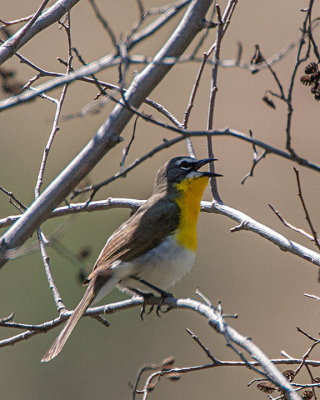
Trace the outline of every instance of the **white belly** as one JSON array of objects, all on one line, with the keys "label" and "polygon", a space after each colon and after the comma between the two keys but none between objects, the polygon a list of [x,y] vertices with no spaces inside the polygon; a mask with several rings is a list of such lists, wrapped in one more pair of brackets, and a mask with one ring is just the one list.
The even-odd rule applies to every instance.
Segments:
[{"label": "white belly", "polygon": [[152,291],[148,287],[129,276],[133,276],[142,279],[161,289],[166,289],[172,286],[184,276],[191,268],[194,263],[195,253],[182,247],[176,241],[175,236],[170,236],[156,247],[138,258],[133,262],[119,262],[111,267],[117,277],[119,289],[126,291],[129,288],[135,288],[147,292]]}]

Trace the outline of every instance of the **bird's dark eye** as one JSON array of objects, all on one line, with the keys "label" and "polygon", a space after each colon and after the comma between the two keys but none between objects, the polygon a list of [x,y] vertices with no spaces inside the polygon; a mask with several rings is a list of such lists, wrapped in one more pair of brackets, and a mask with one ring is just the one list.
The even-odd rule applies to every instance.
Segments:
[{"label": "bird's dark eye", "polygon": [[180,167],[183,169],[188,170],[190,169],[190,165],[189,162],[185,161],[183,161],[180,163]]}]

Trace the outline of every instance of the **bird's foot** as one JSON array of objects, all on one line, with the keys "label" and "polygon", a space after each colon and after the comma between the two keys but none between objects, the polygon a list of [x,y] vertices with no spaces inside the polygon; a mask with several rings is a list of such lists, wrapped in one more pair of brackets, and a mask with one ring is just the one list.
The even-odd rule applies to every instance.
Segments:
[{"label": "bird's foot", "polygon": [[164,292],[165,293],[161,295],[160,300],[158,304],[156,309],[156,313],[158,317],[161,317],[160,312],[162,313],[166,313],[170,311],[171,310],[171,306],[167,305],[167,308],[165,310],[161,309],[161,307],[163,304],[165,299],[169,297],[173,297],[174,296],[170,293]]},{"label": "bird's foot", "polygon": [[[172,293],[167,292],[148,282],[143,279],[139,278],[135,276],[131,276],[132,279],[134,279],[143,284],[149,288],[160,294],[160,300],[157,305],[156,309],[156,313],[158,317],[161,317],[160,312],[165,313],[167,313],[172,308],[169,306],[167,306],[166,310],[162,311],[161,307],[163,304],[165,299],[169,297],[173,297]],[[135,293],[143,297],[144,299],[144,303],[141,311],[140,316],[143,320],[143,315],[145,314],[149,314],[153,311],[154,307],[153,303],[150,307],[150,310],[146,313],[145,311],[147,300],[151,298],[151,297],[155,297],[153,293],[147,293],[140,291],[136,289],[129,289],[131,290]]]},{"label": "bird's foot", "polygon": [[150,299],[155,297],[154,296],[153,293],[149,292],[151,293],[144,292],[134,288],[127,288],[131,291],[137,295],[143,297],[144,300],[141,309],[140,313],[140,317],[144,322],[144,315],[148,315],[152,312],[154,308],[154,304],[152,304],[151,303],[150,308],[147,312],[146,309],[148,304],[149,305],[150,303]]}]

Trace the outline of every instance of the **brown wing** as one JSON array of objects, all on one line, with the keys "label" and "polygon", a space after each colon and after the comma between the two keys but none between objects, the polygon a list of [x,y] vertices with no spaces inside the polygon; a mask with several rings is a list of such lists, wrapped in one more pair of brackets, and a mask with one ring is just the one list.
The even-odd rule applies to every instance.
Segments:
[{"label": "brown wing", "polygon": [[[114,261],[118,259],[125,261],[129,261],[146,252],[158,244],[168,235],[175,231],[179,222],[179,208],[175,202],[162,195],[154,194],[146,203],[139,208],[137,212],[118,228],[109,239],[101,252],[99,257],[95,264],[93,271],[100,267],[108,267]],[[90,274],[88,280],[92,279]]]}]

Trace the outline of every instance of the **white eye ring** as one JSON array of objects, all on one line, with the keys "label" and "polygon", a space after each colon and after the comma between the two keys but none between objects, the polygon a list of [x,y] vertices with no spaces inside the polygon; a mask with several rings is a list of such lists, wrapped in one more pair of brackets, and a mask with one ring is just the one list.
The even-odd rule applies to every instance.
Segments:
[{"label": "white eye ring", "polygon": [[180,164],[180,168],[186,170],[186,171],[190,170],[190,165],[185,161],[184,161]]},{"label": "white eye ring", "polygon": [[192,169],[192,165],[186,160],[184,159],[179,161],[178,166],[182,169],[186,171],[188,171]]}]

